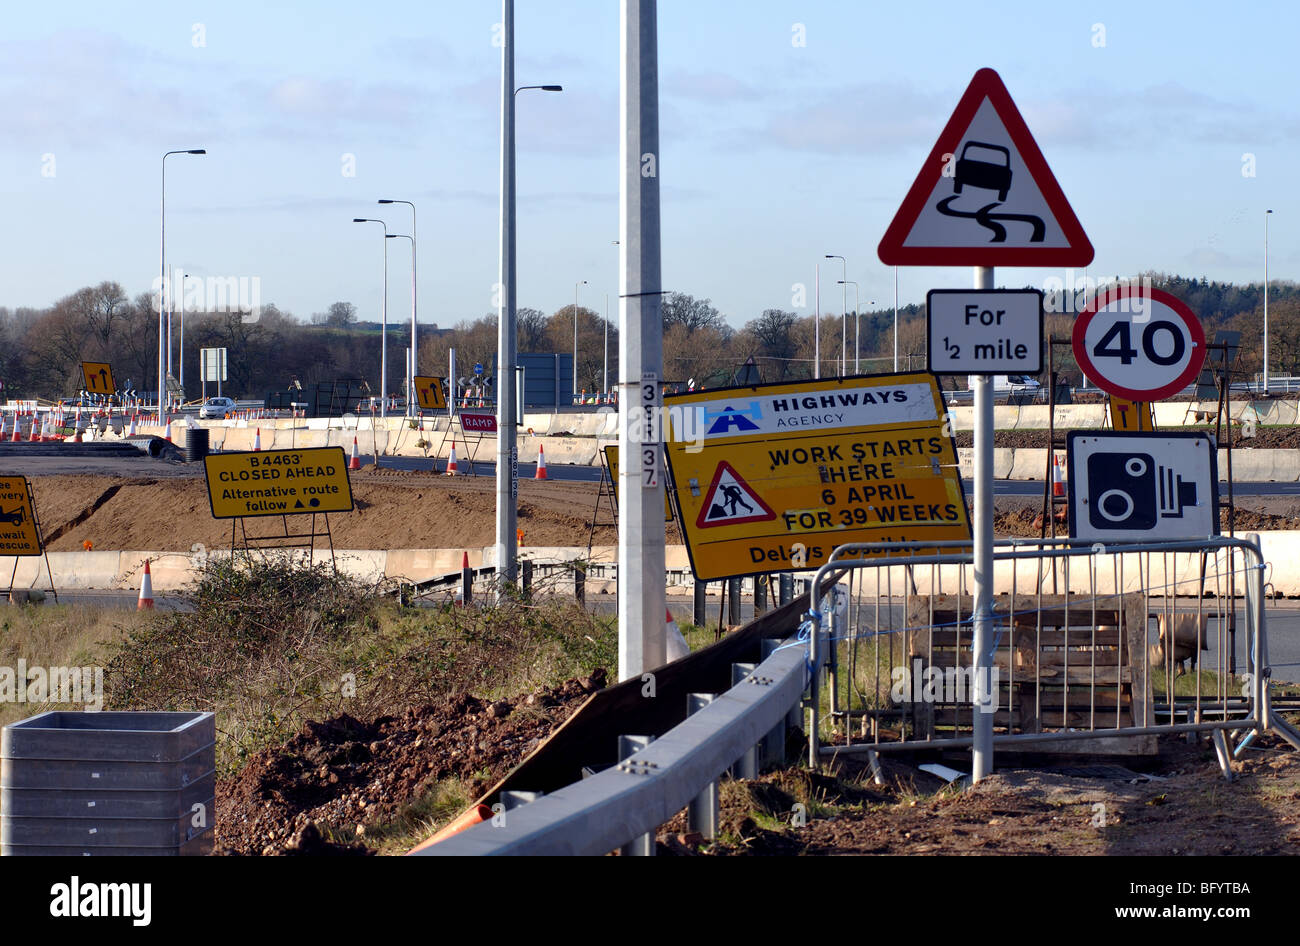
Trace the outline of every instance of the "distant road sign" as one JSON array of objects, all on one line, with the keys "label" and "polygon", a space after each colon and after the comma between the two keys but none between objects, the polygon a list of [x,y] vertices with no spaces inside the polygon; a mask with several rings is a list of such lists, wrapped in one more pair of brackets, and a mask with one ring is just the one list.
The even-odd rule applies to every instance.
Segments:
[{"label": "distant road sign", "polygon": [[1174,395],[1195,381],[1206,356],[1204,331],[1198,318],[1184,302],[1162,290],[1134,286],[1099,292],[1093,302],[1077,315],[1072,334],[1072,351],[1083,373],[1103,390],[1130,401],[1157,401]]},{"label": "distant road sign", "polygon": [[[618,463],[619,449],[617,445],[611,444],[604,448],[605,455],[611,481],[616,507],[618,502]],[[665,522],[671,522],[673,518],[669,489],[664,492]]]},{"label": "distant road sign", "polygon": [[35,514],[33,497],[29,481],[24,476],[2,476],[0,480],[0,555],[25,556],[42,554],[42,542]]},{"label": "distant road sign", "polygon": [[497,417],[493,414],[460,412],[459,416],[462,430],[467,431],[487,433],[494,433],[498,431]]},{"label": "distant road sign", "polygon": [[672,431],[666,448],[682,526],[696,578],[710,580],[776,571],[814,569],[825,563],[834,547],[851,542],[970,540],[970,526],[952,438],[945,430],[943,401],[934,375],[915,373],[740,387],[664,396]]},{"label": "distant road sign", "polygon": [[224,382],[228,380],[227,373],[227,348],[204,348],[200,350],[200,383],[215,382]]},{"label": "distant road sign", "polygon": [[1092,262],[1094,250],[997,72],[988,68],[977,71],[878,246],[879,259],[889,265],[1082,266]]},{"label": "distant road sign", "polygon": [[438,377],[422,376],[416,376],[414,379],[419,407],[425,410],[445,410],[447,406],[443,386],[443,379]]},{"label": "distant road sign", "polygon": [[1206,433],[1095,433],[1076,431],[1068,434],[1067,445],[1070,538],[1098,541],[1202,539],[1219,533],[1217,460],[1215,440]]},{"label": "distant road sign", "polygon": [[341,446],[287,450],[209,454],[205,459],[205,470],[211,508],[214,519],[349,511],[354,508],[347,471],[347,460]]},{"label": "distant road sign", "polygon": [[86,391],[93,394],[111,395],[116,391],[111,368],[108,363],[81,362],[81,367]]},{"label": "distant road sign", "polygon": [[480,376],[484,373],[484,369],[481,363],[476,363],[474,366],[473,371],[476,376]]},{"label": "distant road sign", "polygon": [[941,375],[1014,375],[1037,374],[1042,371],[1043,293],[1038,290],[932,290],[927,294],[928,368]]}]

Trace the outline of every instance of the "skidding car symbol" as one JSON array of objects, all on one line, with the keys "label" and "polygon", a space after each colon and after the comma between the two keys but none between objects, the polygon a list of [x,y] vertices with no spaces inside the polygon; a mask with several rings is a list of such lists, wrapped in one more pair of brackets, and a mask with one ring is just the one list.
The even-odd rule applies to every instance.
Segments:
[{"label": "skidding car symbol", "polygon": [[[1005,201],[1011,184],[1010,153],[1007,148],[999,145],[975,141],[967,141],[956,164],[954,184],[954,193],[960,194],[964,185],[997,191],[1000,201]],[[968,156],[973,148],[1002,155],[999,163],[982,159],[978,150],[974,157]]]},{"label": "skidding car symbol", "polygon": [[0,522],[6,523],[15,526],[21,526],[24,521],[24,511],[21,506],[12,512],[7,512],[0,508]]}]

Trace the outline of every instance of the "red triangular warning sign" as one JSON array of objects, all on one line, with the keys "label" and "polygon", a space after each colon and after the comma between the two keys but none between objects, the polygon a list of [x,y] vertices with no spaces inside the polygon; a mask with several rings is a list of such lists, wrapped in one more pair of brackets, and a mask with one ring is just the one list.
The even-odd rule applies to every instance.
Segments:
[{"label": "red triangular warning sign", "polygon": [[888,265],[1083,266],[1093,261],[1094,250],[998,74],[987,67],[976,73],[878,246],[878,257]]},{"label": "red triangular warning sign", "polygon": [[776,514],[743,479],[729,463],[721,461],[716,470],[697,520],[697,527],[727,526],[776,519]]}]

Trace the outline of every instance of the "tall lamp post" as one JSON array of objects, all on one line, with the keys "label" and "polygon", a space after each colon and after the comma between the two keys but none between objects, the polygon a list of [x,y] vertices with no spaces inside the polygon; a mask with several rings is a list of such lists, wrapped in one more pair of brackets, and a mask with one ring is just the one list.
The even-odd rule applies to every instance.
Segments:
[{"label": "tall lamp post", "polygon": [[1274,211],[1267,209],[1265,217],[1264,286],[1264,323],[1263,346],[1263,393],[1267,396],[1269,389],[1268,356],[1269,352],[1268,315],[1268,257],[1269,235],[1269,218]]},{"label": "tall lamp post", "polygon": [[573,314],[574,328],[573,367],[572,373],[573,383],[572,399],[576,404],[578,392],[577,384],[578,344],[578,311],[579,289],[581,285],[587,284],[587,280],[582,280],[575,283],[575,298]]},{"label": "tall lamp post", "polygon": [[418,373],[418,333],[417,310],[417,243],[416,210],[414,202],[403,200],[379,199],[377,204],[404,204],[410,206],[412,213],[412,233],[409,238],[412,244],[412,304],[410,345],[411,349],[408,372],[408,388],[407,395],[408,413],[414,413],[414,406],[417,402],[414,379]]},{"label": "tall lamp post", "polygon": [[178,380],[184,397],[185,386],[184,337],[184,321],[185,289],[189,274],[182,273],[179,313],[179,331],[178,348],[179,376]]},{"label": "tall lamp post", "polygon": [[354,218],[353,223],[371,222],[380,224],[384,231],[383,250],[383,293],[381,305],[381,377],[380,382],[381,394],[380,417],[386,419],[387,411],[387,364],[386,343],[388,283],[387,256],[387,241],[388,233],[385,221],[372,218]]},{"label": "tall lamp post", "polygon": [[854,286],[855,297],[855,374],[859,374],[860,354],[860,305],[859,286],[856,281],[841,280],[840,283]]},{"label": "tall lamp post", "polygon": [[176,154],[206,155],[206,149],[186,149],[166,152],[162,158],[161,193],[161,254],[160,273],[161,279],[159,301],[159,352],[158,375],[158,422],[160,426],[164,423],[165,385],[165,375],[170,362],[171,339],[166,322],[167,300],[170,295],[166,267],[165,220],[165,177],[166,157]]},{"label": "tall lamp post", "polygon": [[[406,385],[407,415],[413,414],[413,407],[415,403],[414,378],[413,370],[414,366],[414,348],[412,344],[411,356],[407,360],[407,374]],[[386,239],[405,238],[411,242],[412,250],[412,334],[415,330],[415,240],[413,235],[397,234],[386,234]]]},{"label": "tall lamp post", "polygon": [[502,0],[501,146],[500,297],[498,319],[496,511],[496,575],[501,579],[498,594],[504,594],[505,584],[515,582],[517,571],[517,514],[518,472],[516,399],[517,323],[516,250],[515,98],[519,92],[530,89],[552,92],[564,91],[560,85],[514,87],[514,0]]},{"label": "tall lamp post", "polygon": [[[847,285],[844,285],[843,294],[842,338],[841,377],[846,373],[847,335]],[[838,258],[842,261],[843,278],[840,282],[844,284],[847,280],[847,265],[844,256],[832,254],[826,254],[825,258],[829,259]]]}]

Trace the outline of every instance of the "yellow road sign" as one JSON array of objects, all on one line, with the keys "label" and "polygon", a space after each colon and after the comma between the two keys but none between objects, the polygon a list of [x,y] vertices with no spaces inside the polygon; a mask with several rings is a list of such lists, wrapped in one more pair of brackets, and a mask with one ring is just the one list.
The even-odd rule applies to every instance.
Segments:
[{"label": "yellow road sign", "polygon": [[101,394],[110,395],[116,392],[111,368],[108,363],[81,362],[86,392],[94,394]]},{"label": "yellow road sign", "polygon": [[[618,504],[618,463],[619,449],[617,445],[608,445],[604,449],[614,494],[615,504]],[[665,508],[665,522],[671,522],[673,518],[671,500],[667,490],[665,490],[664,504]]]},{"label": "yellow road sign", "polygon": [[1134,402],[1113,395],[1108,395],[1109,411],[1112,429],[1120,431],[1155,431],[1152,403],[1148,402]]},{"label": "yellow road sign", "polygon": [[205,459],[205,469],[211,508],[214,519],[349,511],[354,509],[345,455],[341,446],[287,450],[210,454]]},{"label": "yellow road sign", "polygon": [[42,554],[42,542],[34,508],[33,496],[29,482],[22,476],[2,476],[0,480],[0,555],[27,556]]},{"label": "yellow road sign", "polygon": [[419,407],[425,410],[445,410],[447,406],[443,386],[443,379],[438,377],[416,376],[414,379]]},{"label": "yellow road sign", "polygon": [[971,539],[970,522],[945,409],[935,377],[925,372],[722,389],[664,397],[671,429],[666,451],[684,533],[696,578],[710,580],[776,571],[814,569],[825,563],[834,547],[849,543],[915,542]]}]

